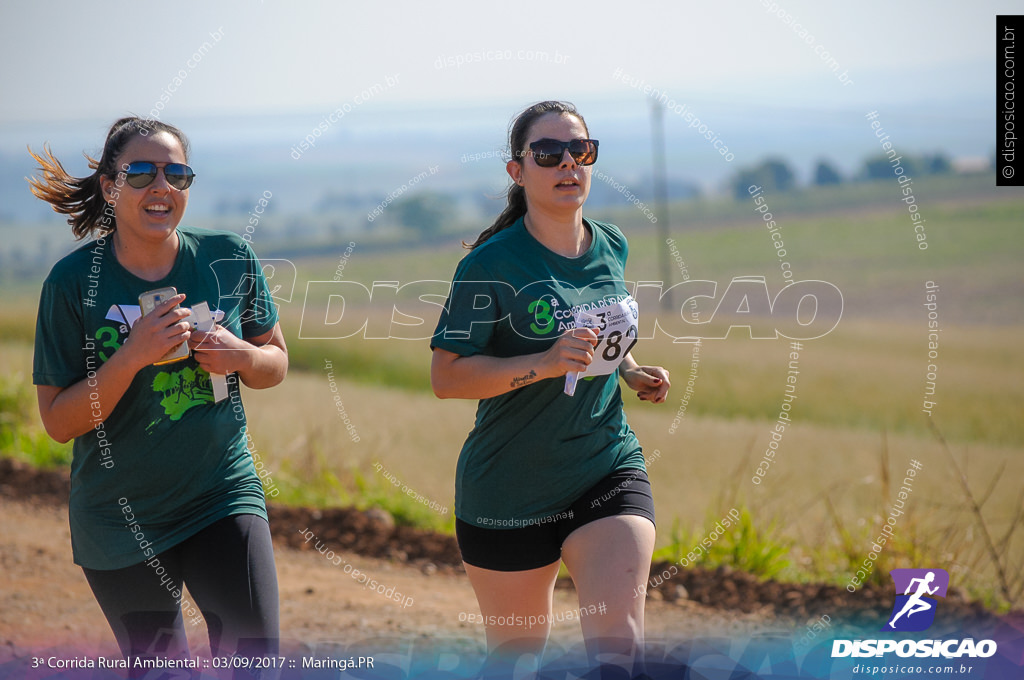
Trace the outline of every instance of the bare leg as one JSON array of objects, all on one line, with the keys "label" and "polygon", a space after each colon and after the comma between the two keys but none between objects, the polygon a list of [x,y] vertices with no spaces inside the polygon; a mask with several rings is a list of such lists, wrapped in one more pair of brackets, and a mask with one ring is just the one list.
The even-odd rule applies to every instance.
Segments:
[{"label": "bare leg", "polygon": [[[484,619],[490,662],[504,666],[516,666],[521,660],[532,668],[526,669],[519,665],[516,672],[538,669],[551,624],[553,590],[560,563],[557,561],[543,567],[522,571],[509,572],[484,569],[463,563],[476,595]],[[523,655],[531,655],[523,660]]]},{"label": "bare leg", "polygon": [[[587,524],[573,531],[563,544],[562,556],[573,578],[579,597],[580,607],[588,612],[585,617],[581,611],[581,624],[589,656],[595,665],[612,665],[624,668],[632,677],[643,670],[642,648],[644,633],[644,597],[634,597],[636,590],[647,583],[655,539],[655,527],[649,519],[631,514],[603,518]],[[598,608],[598,614],[588,614],[591,604]]]},{"label": "bare leg", "polygon": [[889,627],[894,627],[894,624],[903,614],[908,612],[908,610],[912,610],[915,604],[913,600],[908,600],[897,614],[893,618],[889,623]]},{"label": "bare leg", "polygon": [[912,614],[931,609],[931,605],[925,602],[919,602],[914,605],[908,613],[907,615],[908,619]]}]

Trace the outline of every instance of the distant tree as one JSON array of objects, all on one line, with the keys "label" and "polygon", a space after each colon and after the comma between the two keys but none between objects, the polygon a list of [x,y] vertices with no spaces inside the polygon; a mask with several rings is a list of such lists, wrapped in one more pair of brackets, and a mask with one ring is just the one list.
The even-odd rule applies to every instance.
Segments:
[{"label": "distant tree", "polygon": [[387,209],[393,213],[394,218],[404,226],[426,235],[430,235],[438,233],[444,224],[452,220],[457,212],[454,199],[446,194],[431,192],[423,192],[411,196],[399,198]]},{"label": "distant tree", "polygon": [[746,168],[740,169],[735,177],[732,181],[734,196],[737,200],[744,200],[749,197],[748,187],[755,185],[762,179],[753,168]]},{"label": "distant tree", "polygon": [[748,188],[755,185],[763,187],[764,178],[753,168],[741,169],[733,181],[733,187],[734,195],[737,200],[746,200],[750,195]]},{"label": "distant tree", "polygon": [[767,158],[754,168],[741,169],[733,181],[734,194],[737,199],[743,199],[749,197],[749,186],[756,185],[762,187],[765,191],[776,193],[789,191],[795,186],[795,175],[784,160],[777,158]]},{"label": "distant tree", "polygon": [[920,159],[908,154],[898,155],[891,159],[886,153],[866,159],[861,174],[864,179],[871,180],[880,180],[889,179],[895,176],[894,169],[898,163],[903,169],[904,173],[912,176],[916,175],[927,174],[923,167]]},{"label": "distant tree", "polygon": [[940,152],[931,156],[925,156],[923,161],[927,174],[932,174],[936,175],[945,174],[949,174],[952,170],[951,164],[947,156],[944,153]]},{"label": "distant tree", "polygon": [[869,159],[865,160],[862,172],[862,176],[866,179],[871,180],[880,180],[887,179],[892,176],[892,171],[889,160],[885,155],[868,158]]},{"label": "distant tree", "polygon": [[871,157],[865,161],[860,177],[870,180],[888,179],[894,176],[894,169],[897,163],[903,168],[905,174],[912,175],[935,175],[948,174],[952,172],[952,165],[947,155],[941,152],[931,155],[920,155],[902,154],[890,159],[887,154]]},{"label": "distant tree", "polygon": [[762,165],[766,174],[771,178],[771,184],[776,192],[785,192],[791,190],[795,184],[795,176],[786,162],[780,159],[771,158],[765,161]]},{"label": "distant tree", "polygon": [[814,173],[814,177],[813,181],[816,186],[824,186],[840,184],[842,182],[842,178],[838,171],[827,160],[820,160],[817,164]]}]

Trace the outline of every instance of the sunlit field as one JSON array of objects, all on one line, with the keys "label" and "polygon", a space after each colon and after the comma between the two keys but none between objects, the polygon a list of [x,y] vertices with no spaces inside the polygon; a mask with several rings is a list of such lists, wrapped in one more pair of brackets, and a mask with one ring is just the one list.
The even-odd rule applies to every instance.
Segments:
[{"label": "sunlit field", "polygon": [[[922,258],[905,215],[897,209],[857,209],[780,217],[795,279],[830,281],[843,292],[844,312],[834,331],[793,348],[789,339],[753,340],[744,327],[701,343],[695,372],[691,372],[694,348],[660,333],[633,349],[640,364],[660,364],[672,371],[673,387],[666,404],[653,406],[625,393],[628,417],[649,459],[663,556],[693,546],[730,507],[747,508],[763,542],[786,547],[785,564],[774,570],[780,578],[829,581],[843,586],[868,553],[915,459],[919,464],[892,542],[881,553],[871,579],[882,582],[889,568],[933,563],[947,569],[976,596],[997,604],[1019,603],[1024,548],[1017,525],[1024,465],[1024,324],[1018,254],[1024,201],[936,202],[930,209],[928,258]],[[299,337],[300,321],[343,318],[338,306],[325,310],[326,299],[306,299],[307,281],[335,280],[339,254],[295,260],[297,276],[291,299],[280,301],[293,367],[285,383],[271,390],[243,392],[255,448],[280,492],[271,501],[322,505],[384,506],[401,521],[451,532],[454,466],[462,443],[473,422],[475,402],[436,399],[430,391],[428,340],[367,339],[365,330],[342,339]],[[763,276],[773,296],[784,283],[774,249],[752,211],[727,215],[718,226],[671,232],[689,277],[717,281],[719,298],[735,276]],[[54,454],[41,435],[30,386],[31,342],[37,282],[18,282],[0,326],[0,366],[5,414],[4,453],[39,462]],[[462,252],[455,238],[415,250],[356,243],[340,278],[372,287],[373,281],[448,281]],[[631,239],[630,278],[656,281],[666,246],[650,225],[630,231],[629,213],[616,216]],[[799,352],[792,418],[770,460],[763,462],[787,383],[792,351]],[[937,319],[941,330],[935,357],[929,357],[925,284],[938,285]],[[366,314],[373,329],[389,327],[390,309],[372,302],[344,307],[344,315]],[[423,339],[432,333],[437,311],[421,323]],[[680,262],[671,261],[672,283],[684,279]],[[679,310],[641,310],[641,314],[679,314]],[[1000,582],[996,562],[1010,568]],[[424,499],[420,503],[402,492],[406,487]],[[960,485],[962,471],[972,500]]]}]

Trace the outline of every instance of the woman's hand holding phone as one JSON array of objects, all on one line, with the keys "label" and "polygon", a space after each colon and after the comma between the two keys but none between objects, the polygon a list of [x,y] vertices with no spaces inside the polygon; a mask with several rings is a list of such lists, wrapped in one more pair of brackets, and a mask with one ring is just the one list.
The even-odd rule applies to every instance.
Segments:
[{"label": "woman's hand holding phone", "polygon": [[191,325],[185,320],[190,314],[189,310],[178,306],[185,299],[185,295],[179,293],[160,302],[151,312],[140,317],[132,327],[127,339],[119,351],[124,352],[132,359],[138,370],[148,365],[160,362],[163,357],[177,346],[188,341],[190,337]]}]

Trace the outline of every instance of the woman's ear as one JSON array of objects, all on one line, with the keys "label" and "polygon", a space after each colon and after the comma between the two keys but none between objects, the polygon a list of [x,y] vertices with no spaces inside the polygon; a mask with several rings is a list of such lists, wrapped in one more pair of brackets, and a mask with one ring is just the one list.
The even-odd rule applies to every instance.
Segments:
[{"label": "woman's ear", "polygon": [[506,170],[513,182],[522,187],[522,166],[520,162],[515,160],[509,160],[506,165]]},{"label": "woman's ear", "polygon": [[117,200],[119,193],[114,185],[114,181],[109,177],[105,175],[101,175],[99,178],[102,194],[105,202],[110,203]]}]

